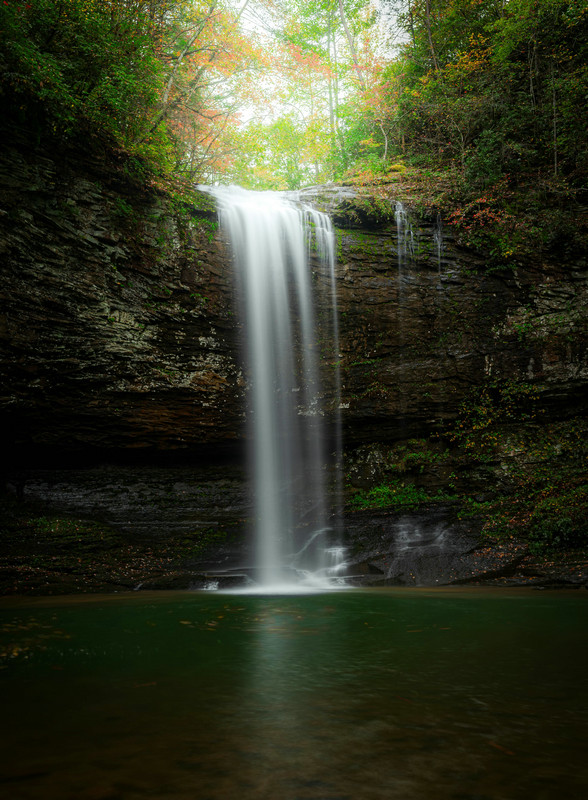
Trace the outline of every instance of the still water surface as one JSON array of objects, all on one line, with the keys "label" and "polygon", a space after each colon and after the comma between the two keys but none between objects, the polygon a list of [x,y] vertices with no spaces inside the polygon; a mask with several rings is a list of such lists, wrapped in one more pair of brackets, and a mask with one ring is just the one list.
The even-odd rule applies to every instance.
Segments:
[{"label": "still water surface", "polygon": [[0,603],[2,722],[0,738],[0,797],[12,800],[132,800],[146,798],[181,800],[538,800],[586,798],[588,789],[587,593],[397,590],[357,591],[278,597],[186,593],[62,599],[5,600]]}]

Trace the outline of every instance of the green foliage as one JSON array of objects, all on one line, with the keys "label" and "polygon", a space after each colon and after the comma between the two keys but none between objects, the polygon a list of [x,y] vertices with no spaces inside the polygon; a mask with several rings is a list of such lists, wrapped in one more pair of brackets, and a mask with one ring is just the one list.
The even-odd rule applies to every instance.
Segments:
[{"label": "green foliage", "polygon": [[436,452],[426,449],[414,451],[410,450],[405,455],[401,462],[403,471],[409,471],[416,470],[422,474],[426,468],[431,466],[436,463],[442,463],[446,458],[446,453]]},{"label": "green foliage", "polygon": [[0,5],[0,26],[3,31],[0,59],[3,75],[3,88],[8,100],[16,103],[29,124],[46,125],[57,136],[69,135],[81,126],[106,134],[127,147],[142,136],[146,123],[145,111],[156,102],[161,65],[155,54],[155,44],[149,33],[149,21],[144,13],[138,12],[133,16],[125,14],[125,6],[88,0],[70,0],[60,3],[49,0],[31,0],[27,3],[10,2]]},{"label": "green foliage", "polygon": [[309,131],[293,114],[281,116],[269,123],[252,122],[237,134],[237,141],[240,147],[232,172],[232,178],[246,188],[262,190],[294,190],[313,182],[313,171],[305,152],[308,143]]},{"label": "green foliage", "polygon": [[[588,420],[581,418],[541,425],[532,419],[537,402],[526,386],[509,383],[491,387],[480,396],[472,396],[463,406],[462,415],[455,424],[455,435],[449,434],[450,449],[426,439],[414,439],[389,445],[364,446],[349,458],[346,477],[349,509],[413,509],[439,503],[452,504],[459,519],[474,521],[488,539],[527,542],[531,553],[548,555],[557,551],[588,547],[588,485],[586,481],[586,464],[588,457]],[[464,417],[467,422],[467,431],[463,429]]]},{"label": "green foliage", "polygon": [[115,215],[121,218],[126,219],[130,219],[134,213],[132,205],[127,202],[123,197],[116,197],[114,201],[114,211]]},{"label": "green foliage", "polygon": [[468,498],[459,514],[460,519],[479,518],[484,520],[483,533],[488,537],[500,539],[516,537],[528,541],[530,553],[548,554],[554,551],[565,549],[583,548],[588,546],[588,484],[574,485],[574,476],[565,474],[546,476],[539,471],[524,476],[516,490],[490,501],[478,502]]},{"label": "green foliage", "polygon": [[529,518],[529,532],[528,536],[532,552],[541,552],[547,550],[579,547],[588,545],[588,484],[572,488],[565,488],[560,493],[548,495],[538,501]]},{"label": "green foliage", "polygon": [[[490,254],[492,267],[507,267],[563,240],[567,221],[553,219],[558,209],[584,195],[588,170],[588,130],[581,112],[588,95],[588,8],[583,0],[510,0],[509,4],[497,1],[457,0],[448,4],[442,0],[416,0],[401,15],[408,38],[398,62],[383,73],[388,95],[388,125],[395,144],[413,164],[451,167],[457,171],[461,185],[453,197],[457,209],[448,220],[462,244]],[[575,235],[570,248],[579,252],[583,245]]]},{"label": "green foliage", "polygon": [[351,508],[357,509],[380,508],[384,507],[397,508],[414,508],[427,502],[429,498],[425,491],[410,484],[406,485],[399,481],[392,484],[376,486],[366,491],[358,491],[350,500],[349,504]]},{"label": "green foliage", "polygon": [[486,129],[481,131],[476,140],[476,147],[467,154],[464,159],[464,182],[472,187],[479,186],[483,188],[494,184],[502,177],[503,166],[504,140],[500,132],[490,129]]},{"label": "green foliage", "polygon": [[[193,179],[235,181],[251,188],[285,190],[335,179],[358,184],[394,185],[398,195],[418,203],[453,209],[445,218],[460,243],[490,255],[490,269],[507,269],[543,250],[565,247],[570,254],[585,252],[588,230],[581,234],[562,211],[576,200],[584,202],[588,172],[588,132],[581,112],[588,94],[588,12],[584,0],[421,0],[386,3],[398,11],[407,36],[395,60],[382,58],[374,14],[365,0],[299,0],[271,11],[275,37],[262,48],[240,30],[238,0],[203,3],[192,0],[33,0],[0,2],[0,112],[35,131],[39,141],[48,133],[60,138],[92,133],[139,157],[148,170]],[[238,106],[248,108],[247,121],[239,122]]]},{"label": "green foliage", "polygon": [[[226,127],[229,113],[226,89],[218,99],[212,87],[222,83],[229,84],[236,69],[230,59],[241,43],[233,36],[238,27],[232,0],[211,0],[203,3],[198,0],[123,0],[8,0],[0,5],[0,110],[4,112],[4,122],[14,122],[35,132],[39,141],[48,135],[59,139],[92,136],[142,158],[152,175],[184,174],[192,181],[201,175],[207,159],[216,157],[213,145],[220,134],[214,125]],[[223,78],[209,76],[214,68]]]},{"label": "green foliage", "polygon": [[538,413],[537,403],[539,395],[535,386],[530,383],[511,380],[489,380],[485,385],[475,388],[461,404],[459,408],[458,416],[448,437],[451,442],[457,443],[467,451],[471,451],[481,456],[494,452],[498,439],[496,429],[498,425],[515,422],[527,422],[535,419]]},{"label": "green foliage", "polygon": [[366,490],[359,490],[350,497],[349,507],[355,510],[380,508],[413,509],[435,503],[447,503],[455,500],[455,495],[440,491],[433,493],[428,493],[424,488],[398,481],[376,486]]},{"label": "green foliage", "polygon": [[[458,516],[463,519],[476,518],[483,521],[483,534],[491,538],[505,539],[514,538],[528,542],[531,553],[546,554],[561,549],[588,547],[588,486],[586,482],[586,470],[588,423],[583,418],[549,425],[528,424],[528,428],[519,426],[513,431],[510,425],[495,425],[492,430],[495,453],[495,467],[487,473],[491,498],[480,501],[466,496]],[[483,463],[484,452],[478,442],[479,449],[467,450],[469,457]]]},{"label": "green foliage", "polygon": [[[370,192],[368,196],[358,193],[351,199],[340,205],[349,222],[361,226],[378,225],[394,218],[394,208],[387,197],[379,197],[376,193]],[[366,243],[362,243],[361,252],[370,254],[370,246]],[[372,256],[377,254],[379,245],[371,243]],[[354,240],[362,242],[362,235],[357,233]],[[365,364],[370,364],[369,359]]]}]

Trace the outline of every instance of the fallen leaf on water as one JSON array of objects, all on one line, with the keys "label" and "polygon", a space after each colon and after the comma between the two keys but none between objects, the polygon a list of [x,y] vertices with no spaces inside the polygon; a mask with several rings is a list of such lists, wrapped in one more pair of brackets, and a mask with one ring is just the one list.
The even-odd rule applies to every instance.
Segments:
[{"label": "fallen leaf on water", "polygon": [[500,751],[512,756],[516,754],[513,751],[509,750],[503,746],[495,742],[491,741],[489,745]]}]

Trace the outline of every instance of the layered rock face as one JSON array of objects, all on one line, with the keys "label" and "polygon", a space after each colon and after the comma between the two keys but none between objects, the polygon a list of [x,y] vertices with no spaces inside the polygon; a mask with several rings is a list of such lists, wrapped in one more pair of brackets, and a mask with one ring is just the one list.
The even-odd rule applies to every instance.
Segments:
[{"label": "layered rock face", "polygon": [[[240,363],[242,332],[237,313],[230,256],[216,229],[216,214],[207,195],[198,194],[194,207],[174,206],[172,197],[147,187],[131,174],[136,165],[121,157],[117,164],[73,149],[51,157],[32,152],[26,142],[15,142],[1,161],[0,240],[3,276],[0,317],[2,434],[6,444],[16,449],[36,445],[63,450],[105,450],[173,451],[235,443],[243,436],[244,384]],[[535,265],[504,273],[486,274],[478,256],[458,250],[438,220],[409,215],[398,232],[398,220],[359,217],[347,193],[331,193],[329,201],[336,226],[343,421],[348,444],[404,438],[438,429],[451,419],[468,391],[490,377],[531,382],[546,404],[559,412],[585,408],[588,371],[586,324],[588,292],[586,263]],[[334,364],[327,338],[329,291],[317,291],[328,278],[316,272],[317,298],[323,298],[325,390],[327,407],[334,412]]]},{"label": "layered rock face", "polygon": [[[192,203],[178,202],[172,193],[145,183],[138,162],[96,149],[38,150],[14,133],[0,159],[0,256],[3,279],[0,291],[0,434],[7,459],[4,478],[13,492],[66,513],[104,521],[129,535],[142,537],[229,530],[239,532],[230,556],[236,564],[251,511],[243,464],[247,382],[240,363],[244,339],[229,249],[218,230],[215,208],[207,194],[196,192]],[[314,264],[314,270],[327,421],[334,423],[340,405],[347,456],[347,482],[364,489],[389,479],[397,468],[390,453],[397,443],[450,430],[471,394],[484,385],[491,395],[498,385],[524,387],[542,407],[541,423],[585,414],[588,401],[588,264],[538,261],[512,271],[488,272],[480,255],[459,249],[437,213],[420,213],[396,205],[393,197],[373,203],[350,190],[324,189],[307,199],[330,211],[336,227],[336,272],[340,327],[339,356],[332,352],[329,278]],[[346,525],[357,568],[387,580],[418,581],[419,569],[404,562],[404,524],[390,518],[383,529],[378,518],[362,512],[347,517]],[[461,550],[444,565],[443,580],[462,579],[472,571],[463,559],[478,537],[475,524],[466,539],[449,518],[442,526],[444,544],[456,533]],[[495,453],[493,466],[466,476],[473,493],[519,468],[516,442],[509,453]],[[417,485],[447,486],[453,465],[448,463],[413,480]],[[426,557],[438,563],[439,529],[435,511],[422,536],[434,549]],[[341,396],[336,397],[336,366],[340,368]],[[433,583],[437,580],[428,566],[422,574]],[[420,552],[421,542],[410,542],[411,552]]]},{"label": "layered rock face", "polygon": [[588,378],[588,276],[586,260],[571,264],[538,263],[509,271],[488,273],[480,256],[457,248],[451,235],[435,215],[421,217],[409,213],[408,219],[384,222],[370,219],[358,222],[349,199],[333,207],[338,239],[338,293],[341,316],[342,398],[348,443],[401,439],[442,429],[455,418],[458,408],[473,388],[494,381],[528,382],[540,403],[558,415],[586,409],[586,390]]},{"label": "layered rock face", "polygon": [[173,197],[149,188],[132,172],[141,166],[120,155],[118,162],[74,149],[49,155],[32,152],[28,142],[16,139],[0,160],[0,254],[3,278],[0,294],[0,316],[2,439],[15,453],[34,444],[48,451],[113,450],[171,450],[234,440],[241,435],[242,408],[237,325],[235,321],[232,276],[222,244],[215,240],[216,214],[203,195],[198,208],[174,205]]}]

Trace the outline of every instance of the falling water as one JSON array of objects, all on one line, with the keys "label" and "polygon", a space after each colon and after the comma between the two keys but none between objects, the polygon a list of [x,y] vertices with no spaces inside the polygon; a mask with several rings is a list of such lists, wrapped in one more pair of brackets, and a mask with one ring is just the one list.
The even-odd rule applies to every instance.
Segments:
[{"label": "falling water", "polygon": [[407,269],[414,257],[414,235],[411,220],[403,204],[398,200],[395,205],[396,241],[398,277],[397,331],[399,354],[399,367],[396,384],[396,388],[398,399],[399,427],[402,437],[406,435],[406,421],[407,417],[406,392],[407,368],[405,351],[406,347],[405,305],[407,301],[406,288],[406,283],[409,278]]},{"label": "falling water", "polygon": [[433,234],[433,238],[437,253],[438,274],[441,275],[442,269],[442,257],[444,248],[443,227],[442,216],[438,213],[436,218],[436,222]]},{"label": "falling water", "polygon": [[[330,217],[307,206],[303,206],[307,219],[311,224],[310,230],[314,231],[317,252],[321,265],[327,270],[330,286],[332,352],[333,394],[335,403],[334,424],[335,485],[333,495],[333,526],[338,538],[342,535],[341,526],[343,501],[342,476],[343,472],[342,465],[343,456],[342,441],[340,361],[341,357],[339,350],[339,326],[337,292],[335,269],[336,265],[335,246],[335,240]],[[342,558],[343,548],[336,549]],[[340,566],[341,561],[337,566],[338,571]]]},{"label": "falling water", "polygon": [[[242,294],[247,344],[246,356],[250,383],[250,460],[255,502],[256,581],[268,588],[305,580],[313,583],[338,570],[333,568],[333,534],[329,522],[333,509],[327,506],[325,438],[319,369],[319,357],[309,259],[310,248],[313,243],[334,298],[334,249],[330,217],[272,192],[249,192],[236,187],[210,189],[219,202],[221,225],[231,244]],[[335,361],[338,354],[336,308],[334,304],[333,318]],[[340,460],[340,423],[336,423],[336,461]],[[335,394],[340,385],[336,377]]]},{"label": "falling water", "polygon": [[407,263],[414,255],[414,233],[410,218],[403,204],[398,200],[395,205],[395,219],[397,231],[397,248],[398,270],[401,276]]}]

